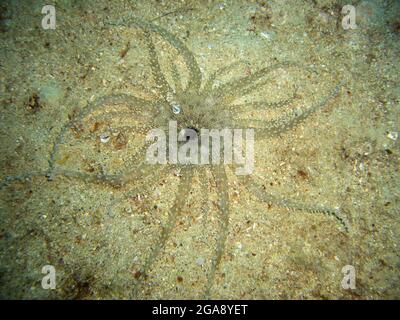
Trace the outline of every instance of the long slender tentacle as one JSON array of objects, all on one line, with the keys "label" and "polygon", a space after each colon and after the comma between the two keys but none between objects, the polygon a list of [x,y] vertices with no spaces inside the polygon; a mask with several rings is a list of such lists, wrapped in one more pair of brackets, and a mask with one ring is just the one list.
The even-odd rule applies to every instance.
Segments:
[{"label": "long slender tentacle", "polygon": [[339,83],[332,91],[329,95],[313,105],[305,109],[297,108],[286,113],[285,115],[273,120],[267,121],[255,119],[237,119],[225,121],[225,127],[242,128],[252,128],[256,129],[256,138],[270,137],[281,134],[296,126],[309,117],[310,115],[327,106],[330,100],[331,100],[337,96],[343,83]]},{"label": "long slender tentacle", "polygon": [[261,185],[255,181],[252,177],[248,176],[242,176],[243,181],[248,191],[253,195],[257,197],[260,201],[276,205],[293,211],[293,210],[306,212],[323,214],[331,217],[337,221],[344,229],[348,233],[348,227],[344,219],[340,215],[340,209],[334,209],[321,205],[308,205],[285,199],[279,199],[263,191]]},{"label": "long slender tentacle", "polygon": [[[59,177],[63,177],[69,179],[82,180],[88,183],[93,183],[108,184],[112,186],[116,187],[121,185],[120,181],[120,177],[116,175],[100,174],[89,174],[82,172],[77,171],[60,169],[59,168],[51,171],[51,180],[55,179]],[[21,182],[30,180],[37,177],[48,178],[50,177],[50,171],[46,170],[41,171],[31,172],[24,173],[20,175],[7,177],[0,184],[0,190],[5,187],[15,182]]]},{"label": "long slender tentacle", "polygon": [[200,87],[202,78],[200,69],[193,54],[188,50],[184,43],[177,38],[167,30],[159,26],[149,22],[144,21],[136,17],[130,16],[121,18],[118,22],[110,22],[107,24],[114,26],[121,26],[130,27],[135,26],[141,29],[154,32],[160,35],[164,39],[171,45],[178,50],[185,62],[187,68],[189,72],[189,80],[187,90],[192,91],[198,91]]},{"label": "long slender tentacle", "polygon": [[197,171],[199,172],[200,184],[202,199],[202,204],[201,209],[204,214],[203,221],[203,225],[205,226],[208,219],[209,211],[210,213],[209,194],[209,185],[210,183],[209,178],[207,174],[207,170],[205,166],[200,166],[199,170]]},{"label": "long slender tentacle", "polygon": [[[283,67],[294,66],[298,65],[293,63],[287,62],[281,62],[268,67],[263,68],[257,71],[251,75],[239,78],[223,84],[215,90],[215,96],[220,98],[222,100],[226,100],[229,96],[229,102],[237,98],[239,94],[242,96],[257,88],[259,85],[259,80],[268,75],[272,72]],[[266,82],[262,82],[263,85]]]},{"label": "long slender tentacle", "polygon": [[122,194],[122,196],[115,199],[107,206],[107,212],[111,212],[114,206],[118,203],[120,203],[129,198],[135,195],[139,192],[144,193],[144,191],[152,186],[163,176],[169,171],[172,171],[171,166],[167,166],[163,165],[158,166],[146,164],[141,164],[143,165],[138,168],[136,176],[131,175],[127,182],[127,183],[131,182],[135,182],[139,178],[144,182],[139,185],[134,185],[129,191]]},{"label": "long slender tentacle", "polygon": [[145,141],[138,149],[135,153],[132,154],[129,158],[124,161],[124,165],[123,166],[119,171],[120,175],[120,179],[122,182],[127,181],[133,177],[131,176],[135,176],[138,171],[140,171],[141,165],[142,167],[143,162],[146,162],[147,151],[149,146],[154,142],[150,141]]},{"label": "long slender tentacle", "polygon": [[225,250],[225,245],[228,233],[229,219],[229,205],[228,184],[226,172],[224,166],[210,166],[216,183],[217,191],[219,195],[220,199],[219,204],[219,213],[220,231],[219,236],[217,241],[216,250],[207,279],[205,290],[205,298],[208,299],[210,298],[211,291],[215,277],[216,272],[220,264],[222,256]]},{"label": "long slender tentacle", "polygon": [[295,91],[289,98],[281,100],[274,102],[259,101],[247,103],[239,104],[234,104],[224,105],[220,107],[220,110],[230,110],[228,111],[238,112],[245,109],[265,109],[267,110],[278,109],[289,105],[292,104],[295,99],[296,95]]},{"label": "long slender tentacle", "polygon": [[170,235],[176,224],[178,218],[186,203],[187,198],[191,188],[190,188],[193,176],[193,168],[187,166],[181,171],[182,175],[182,180],[179,185],[174,204],[170,210],[169,209],[168,219],[166,223],[161,232],[160,238],[158,239],[157,243],[146,260],[140,271],[140,277],[138,278],[133,291],[133,298],[137,298],[140,293],[140,290],[145,279],[151,267],[159,255],[163,250],[168,239],[169,239]]},{"label": "long slender tentacle", "polygon": [[173,61],[172,64],[172,74],[175,88],[175,92],[179,94],[183,92],[182,84],[180,76],[178,70],[177,66]]},{"label": "long slender tentacle", "polygon": [[0,190],[9,185],[15,182],[22,182],[37,177],[45,177],[48,173],[48,171],[44,170],[43,171],[39,171],[23,173],[19,175],[13,176],[8,176],[4,178],[3,179],[0,183]]},{"label": "long slender tentacle", "polygon": [[[88,115],[101,108],[115,104],[133,102],[134,104],[130,106],[130,109],[135,111],[140,109],[135,103],[139,103],[142,108],[143,105],[152,107],[153,105],[146,101],[127,94],[119,94],[100,98],[92,103],[84,109],[73,119],[63,127],[54,145],[49,162],[50,166],[48,170],[43,170],[35,172],[30,172],[12,177],[6,177],[0,184],[0,189],[16,181],[23,181],[31,179],[35,177],[46,177],[52,179],[60,177],[77,180],[82,180],[88,183],[93,183],[108,184],[112,186],[117,187],[135,180],[139,174],[141,179],[146,173],[143,168],[147,163],[142,163],[145,159],[144,155],[148,145],[144,144],[142,148],[129,159],[129,170],[125,167],[116,174],[111,174],[101,173],[97,174],[91,173],[91,174],[75,170],[70,170],[55,166],[55,157],[59,147],[67,130],[81,121]],[[148,169],[147,175],[154,171],[153,165],[149,171]]]},{"label": "long slender tentacle", "polygon": [[[89,183],[107,184],[114,187],[118,187],[127,183],[134,180],[134,176],[132,171],[126,173],[118,174],[107,174],[103,173],[95,174],[91,174],[79,171],[72,170],[68,170],[61,168],[56,168],[52,171],[46,170],[33,172],[29,172],[21,174],[21,175],[5,177],[0,184],[0,190],[5,187],[15,182],[22,182],[30,180],[33,178],[41,177],[53,180],[60,177],[63,177],[68,179],[79,180]],[[135,170],[140,172],[140,166]]]},{"label": "long slender tentacle", "polygon": [[159,89],[162,96],[165,101],[167,100],[167,96],[169,92],[172,92],[172,89],[162,73],[157,54],[156,50],[149,31],[145,31],[145,37],[149,52],[150,64],[150,65],[154,80],[156,83],[157,88]]},{"label": "long slender tentacle", "polygon": [[29,180],[36,177],[46,177],[52,179],[59,177],[63,177],[73,179],[82,180],[89,183],[98,183],[109,184],[113,186],[120,186],[133,181],[140,176],[140,178],[144,177],[151,173],[154,166],[151,166],[146,163],[145,154],[148,146],[145,142],[140,149],[129,159],[129,169],[127,169],[125,165],[125,170],[119,170],[119,173],[115,174],[111,174],[101,173],[97,174],[81,172],[82,171],[69,170],[58,167],[54,167],[50,170],[44,170],[24,173],[20,175],[5,177],[0,184],[0,190],[13,182]]},{"label": "long slender tentacle", "polygon": [[122,103],[127,103],[132,111],[137,112],[148,112],[155,109],[155,104],[128,94],[117,94],[115,95],[105,96],[98,99],[92,102],[85,108],[80,111],[73,119],[63,126],[53,145],[49,160],[49,165],[50,171],[54,170],[56,158],[60,145],[63,144],[64,137],[68,130],[72,128],[79,123],[83,121],[84,117],[97,110],[108,106],[121,104]]},{"label": "long slender tentacle", "polygon": [[214,83],[217,77],[223,75],[228,72],[241,65],[245,65],[247,63],[244,61],[240,60],[218,69],[213,73],[211,75],[208,79],[204,84],[202,91],[203,92],[210,92],[213,88]]}]

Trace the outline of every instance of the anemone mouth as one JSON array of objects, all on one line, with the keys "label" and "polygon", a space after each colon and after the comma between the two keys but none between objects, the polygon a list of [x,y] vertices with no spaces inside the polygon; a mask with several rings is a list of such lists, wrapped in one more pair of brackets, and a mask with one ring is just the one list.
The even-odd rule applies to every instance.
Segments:
[{"label": "anemone mouth", "polygon": [[186,127],[188,128],[183,129],[184,131],[184,136],[186,140],[187,141],[195,139],[199,134],[200,132],[200,130],[195,127],[191,126]]}]

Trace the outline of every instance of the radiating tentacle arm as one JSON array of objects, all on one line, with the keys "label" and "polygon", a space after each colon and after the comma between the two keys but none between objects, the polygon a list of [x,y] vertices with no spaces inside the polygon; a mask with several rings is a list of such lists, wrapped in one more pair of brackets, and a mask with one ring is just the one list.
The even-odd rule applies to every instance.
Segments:
[{"label": "radiating tentacle arm", "polygon": [[157,33],[171,45],[178,50],[185,62],[187,68],[189,72],[189,79],[188,86],[186,90],[193,91],[198,91],[200,87],[202,78],[200,69],[193,55],[187,48],[184,43],[177,38],[167,30],[159,26],[149,22],[144,21],[136,17],[130,16],[121,18],[118,22],[110,22],[107,24],[114,26],[121,26],[130,27],[135,26],[143,30],[151,31]]},{"label": "radiating tentacle arm", "polygon": [[244,61],[240,60],[223,67],[220,68],[213,73],[211,75],[205,82],[203,87],[202,92],[211,92],[213,88],[213,86],[217,77],[222,75],[228,72],[241,65],[245,65],[247,63]]},{"label": "radiating tentacle arm", "polygon": [[39,177],[46,178],[50,180],[55,179],[59,177],[63,177],[69,179],[77,180],[81,180],[88,183],[93,183],[106,184],[110,185],[114,187],[118,187],[128,183],[133,180],[132,176],[133,176],[132,172],[120,174],[109,174],[103,173],[95,174],[91,173],[91,174],[79,171],[73,170],[69,170],[60,168],[56,168],[51,171],[47,170],[23,173],[21,175],[5,177],[0,184],[0,190],[5,187],[15,182],[21,182],[29,180]]},{"label": "radiating tentacle arm", "polygon": [[[272,72],[280,68],[290,66],[296,66],[296,64],[288,62],[281,62],[268,67],[263,68],[248,76],[242,77],[221,85],[221,86],[216,89],[215,93],[216,97],[218,97],[222,100],[227,100],[231,101],[250,92],[258,87],[262,78],[268,75]],[[266,82],[261,82],[262,85]]]},{"label": "radiating tentacle arm", "polygon": [[38,171],[34,172],[30,172],[15,176],[7,177],[0,183],[0,190],[5,187],[15,182],[21,182],[29,180],[39,177],[51,179],[55,179],[59,177],[63,177],[69,179],[77,180],[81,180],[88,183],[93,183],[108,184],[112,186],[117,187],[121,185],[120,176],[116,175],[102,174],[90,174],[80,171],[68,170],[57,168],[51,172],[48,170]]},{"label": "radiating tentacle arm", "polygon": [[268,137],[281,134],[296,126],[309,117],[310,115],[327,106],[330,100],[331,100],[337,96],[343,83],[339,83],[330,94],[310,107],[303,109],[297,108],[288,112],[283,116],[269,121],[254,119],[238,119],[225,121],[225,127],[242,128],[254,128],[256,131],[255,135],[257,139],[259,138]]},{"label": "radiating tentacle arm", "polygon": [[200,166],[198,170],[199,173],[200,185],[202,200],[202,204],[201,209],[204,214],[203,219],[202,218],[204,227],[205,226],[207,222],[209,213],[210,212],[209,195],[209,182],[210,182],[207,174],[207,170],[205,166]]},{"label": "radiating tentacle arm", "polygon": [[133,293],[133,298],[137,298],[142,284],[144,279],[147,275],[152,265],[158,256],[164,248],[166,243],[169,238],[171,233],[175,226],[178,218],[182,211],[186,203],[189,194],[193,176],[193,169],[188,166],[183,168],[182,172],[182,177],[176,193],[176,197],[173,205],[169,212],[167,221],[161,232],[160,238],[158,239],[157,243],[146,260],[140,271],[140,276],[135,285]]},{"label": "radiating tentacle arm", "polygon": [[150,64],[150,65],[154,80],[156,83],[157,88],[160,90],[161,95],[166,102],[168,93],[173,91],[164,76],[161,69],[156,50],[149,31],[145,31],[145,37],[149,52]]},{"label": "radiating tentacle arm", "polygon": [[116,204],[124,202],[127,199],[140,193],[144,193],[148,189],[156,184],[159,179],[167,174],[172,170],[171,166],[164,166],[166,165],[158,166],[146,164],[142,164],[136,171],[136,176],[131,175],[131,178],[141,179],[142,183],[138,185],[134,185],[134,187],[127,192],[124,192],[121,197],[115,198],[107,207],[107,212],[111,213]]},{"label": "radiating tentacle arm", "polygon": [[210,271],[208,275],[205,290],[205,298],[208,299],[210,298],[211,291],[215,277],[216,272],[220,264],[222,256],[225,250],[225,245],[228,233],[229,219],[229,203],[228,184],[226,172],[224,166],[220,165],[221,166],[211,166],[212,173],[214,177],[216,184],[217,191],[220,199],[219,204],[219,215],[220,231],[219,236],[217,241],[216,250],[214,257],[212,261]]},{"label": "radiating tentacle arm", "polygon": [[177,66],[173,61],[172,64],[172,74],[175,88],[175,92],[179,94],[181,94],[183,91],[181,79],[178,70]]},{"label": "radiating tentacle arm", "polygon": [[269,110],[274,109],[278,109],[289,105],[292,104],[296,97],[296,90],[289,98],[281,100],[274,102],[258,101],[240,104],[234,104],[224,105],[220,107],[220,110],[227,110],[235,112],[243,111],[246,109],[250,109],[254,110],[261,109]]},{"label": "radiating tentacle arm", "polygon": [[4,177],[0,183],[0,190],[9,185],[15,182],[22,182],[37,177],[45,177],[48,173],[48,171],[42,170],[44,171],[39,171],[23,173],[19,175],[14,176],[10,176]]},{"label": "radiating tentacle arm", "polygon": [[156,104],[136,97],[132,95],[126,94],[117,94],[115,95],[105,96],[98,99],[92,102],[85,108],[80,111],[73,119],[63,126],[53,145],[51,153],[50,152],[49,167],[51,172],[54,168],[55,162],[59,147],[64,141],[64,137],[68,130],[72,128],[81,122],[86,116],[95,111],[103,108],[124,103],[128,104],[130,110],[138,113],[143,112],[147,112],[152,111],[156,112]]},{"label": "radiating tentacle arm", "polygon": [[337,221],[344,229],[348,233],[348,227],[344,219],[340,215],[340,209],[334,209],[321,205],[307,205],[293,201],[285,199],[279,199],[269,194],[262,190],[262,186],[258,183],[250,176],[242,176],[241,178],[250,194],[251,194],[258,198],[260,201],[272,204],[291,210],[302,211],[306,212],[323,214],[331,217]]}]

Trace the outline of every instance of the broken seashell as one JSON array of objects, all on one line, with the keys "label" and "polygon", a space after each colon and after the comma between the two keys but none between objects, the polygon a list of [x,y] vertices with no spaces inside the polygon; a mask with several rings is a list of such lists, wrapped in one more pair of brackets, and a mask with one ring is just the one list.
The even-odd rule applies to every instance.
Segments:
[{"label": "broken seashell", "polygon": [[104,133],[100,135],[100,140],[102,143],[106,143],[110,140],[110,136],[106,133]]}]

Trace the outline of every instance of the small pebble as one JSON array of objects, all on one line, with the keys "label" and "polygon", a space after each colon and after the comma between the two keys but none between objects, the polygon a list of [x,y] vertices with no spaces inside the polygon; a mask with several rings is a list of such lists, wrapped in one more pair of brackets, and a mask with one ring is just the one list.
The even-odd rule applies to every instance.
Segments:
[{"label": "small pebble", "polygon": [[100,141],[103,143],[107,143],[109,141],[110,137],[108,134],[104,133],[100,135]]},{"label": "small pebble", "polygon": [[272,40],[275,38],[275,33],[273,32],[264,31],[260,33],[261,36],[266,39],[271,41]]},{"label": "small pebble", "polygon": [[398,137],[398,132],[389,132],[387,136],[388,138],[394,141],[396,141]]},{"label": "small pebble", "polygon": [[205,262],[205,259],[202,257],[198,257],[196,260],[196,264],[200,266],[203,266]]}]

